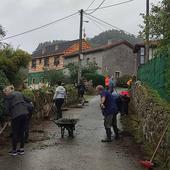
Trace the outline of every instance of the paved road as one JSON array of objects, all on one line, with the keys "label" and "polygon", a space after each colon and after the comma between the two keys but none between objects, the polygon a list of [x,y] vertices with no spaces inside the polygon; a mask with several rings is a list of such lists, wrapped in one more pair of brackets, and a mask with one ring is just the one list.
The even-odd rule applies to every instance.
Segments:
[{"label": "paved road", "polygon": [[98,105],[99,98],[95,97],[84,109],[74,109],[65,113],[65,117],[79,117],[80,120],[76,128],[76,136],[73,140],[66,137],[60,140],[59,131],[56,132],[56,127],[54,124],[50,124],[50,126],[48,130],[50,134],[50,139],[46,141],[41,142],[27,146],[27,150],[25,156],[21,156],[13,157],[8,156],[0,157],[0,170],[141,170],[136,157],[132,151],[133,146],[128,138],[122,138],[123,141],[114,141],[108,144],[100,142],[105,136],[102,117]]}]

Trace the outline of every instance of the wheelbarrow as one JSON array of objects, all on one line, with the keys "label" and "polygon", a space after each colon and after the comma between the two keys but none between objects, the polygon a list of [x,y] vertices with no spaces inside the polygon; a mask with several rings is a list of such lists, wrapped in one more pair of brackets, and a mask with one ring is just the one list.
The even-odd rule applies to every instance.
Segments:
[{"label": "wheelbarrow", "polygon": [[54,123],[59,127],[60,127],[61,131],[61,138],[64,138],[65,130],[69,131],[68,132],[69,137],[74,138],[74,132],[76,123],[77,125],[78,119],[73,119],[61,118],[57,120],[53,120]]}]

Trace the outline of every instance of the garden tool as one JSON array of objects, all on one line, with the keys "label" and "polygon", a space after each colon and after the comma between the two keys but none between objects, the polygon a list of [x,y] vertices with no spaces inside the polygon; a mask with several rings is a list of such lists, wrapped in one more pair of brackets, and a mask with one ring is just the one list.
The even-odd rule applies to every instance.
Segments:
[{"label": "garden tool", "polygon": [[6,122],[3,127],[0,131],[0,136],[6,128],[8,124],[8,122]]},{"label": "garden tool", "polygon": [[169,126],[169,124],[167,124],[164,130],[163,131],[163,132],[156,147],[152,156],[150,160],[141,160],[140,163],[143,167],[149,170],[152,170],[154,166],[153,160],[157,152],[164,137]]}]

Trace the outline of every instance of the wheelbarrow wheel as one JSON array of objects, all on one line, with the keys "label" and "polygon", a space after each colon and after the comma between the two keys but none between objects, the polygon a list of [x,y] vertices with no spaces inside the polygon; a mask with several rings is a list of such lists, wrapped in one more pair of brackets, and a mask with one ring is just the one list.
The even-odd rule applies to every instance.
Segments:
[{"label": "wheelbarrow wheel", "polygon": [[63,127],[61,127],[61,138],[64,138],[64,134],[65,128]]},{"label": "wheelbarrow wheel", "polygon": [[73,128],[69,128],[68,131],[69,137],[73,138],[74,137]]}]

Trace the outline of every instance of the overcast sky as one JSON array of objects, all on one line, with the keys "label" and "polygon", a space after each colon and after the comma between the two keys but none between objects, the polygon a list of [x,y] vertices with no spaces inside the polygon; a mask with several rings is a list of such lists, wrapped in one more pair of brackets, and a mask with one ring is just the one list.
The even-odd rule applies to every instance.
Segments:
[{"label": "overcast sky", "polygon": [[[0,23],[5,29],[7,36],[20,33],[55,20],[63,17],[73,13],[81,9],[86,9],[93,0],[1,0],[0,5]],[[41,42],[52,40],[71,40],[79,38],[79,14],[69,19],[54,24],[50,26],[34,32],[27,34],[11,39],[4,41],[16,47],[14,48],[18,47],[30,52],[34,51],[38,44]],[[138,24],[142,24],[142,19],[140,14],[145,12],[145,0],[135,0],[129,3],[114,7],[96,11],[93,15],[114,25],[124,30],[137,35],[140,29]],[[112,29],[110,27],[102,24],[99,26],[95,24],[92,20],[88,23],[84,23],[84,26],[87,37],[93,37],[98,34],[104,30]],[[106,0],[103,6],[121,2],[126,0]],[[96,0],[94,4],[90,8],[96,8],[103,0]],[[157,3],[159,0],[150,0],[151,3]],[[84,20],[88,20],[86,17]]]}]

